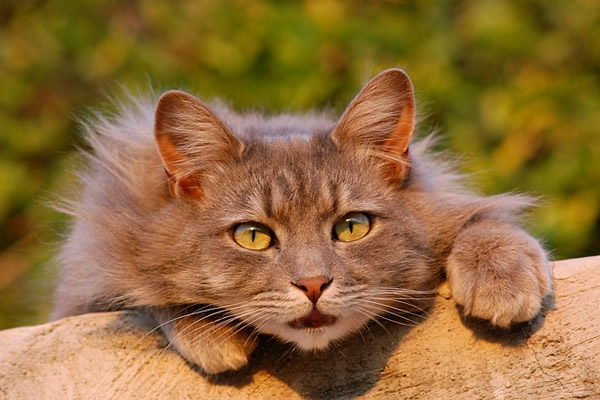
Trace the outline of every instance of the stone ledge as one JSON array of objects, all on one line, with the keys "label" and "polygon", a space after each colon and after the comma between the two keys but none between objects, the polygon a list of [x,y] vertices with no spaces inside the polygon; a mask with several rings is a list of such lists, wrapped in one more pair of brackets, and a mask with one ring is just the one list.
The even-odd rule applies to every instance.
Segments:
[{"label": "stone ledge", "polygon": [[170,350],[159,332],[150,332],[153,324],[136,311],[91,314],[68,318],[39,326],[17,328],[0,332],[0,398],[15,399],[205,399],[234,398],[238,399],[351,398],[361,396],[365,398],[439,399],[547,399],[600,398],[600,256],[554,262],[555,308],[536,320],[508,333],[484,331],[476,322],[462,320],[452,299],[437,296],[431,315],[426,321],[413,328],[386,325],[387,332],[375,325],[361,337],[357,335],[328,352],[309,354],[296,353],[288,346],[266,338],[253,356],[249,367],[237,372],[216,377],[206,377]]}]

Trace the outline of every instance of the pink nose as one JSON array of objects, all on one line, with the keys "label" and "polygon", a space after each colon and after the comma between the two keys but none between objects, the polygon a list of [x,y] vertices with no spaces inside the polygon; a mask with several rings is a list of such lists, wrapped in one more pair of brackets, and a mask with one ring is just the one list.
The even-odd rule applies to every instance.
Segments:
[{"label": "pink nose", "polygon": [[325,290],[329,287],[333,279],[330,279],[324,276],[315,276],[317,277],[302,278],[295,282],[292,282],[292,284],[302,290],[312,303],[316,304],[323,292]]}]

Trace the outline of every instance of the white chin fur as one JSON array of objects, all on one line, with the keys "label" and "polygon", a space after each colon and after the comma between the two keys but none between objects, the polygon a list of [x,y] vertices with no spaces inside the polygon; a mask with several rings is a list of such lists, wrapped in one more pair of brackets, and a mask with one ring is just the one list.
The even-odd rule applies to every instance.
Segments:
[{"label": "white chin fur", "polygon": [[332,325],[319,328],[311,328],[299,329],[293,328],[288,325],[273,321],[262,326],[260,330],[263,333],[273,335],[285,341],[293,343],[303,350],[307,351],[323,349],[327,348],[331,342],[346,336],[351,333],[356,331],[368,321],[368,319],[360,315],[352,318],[340,318]]}]

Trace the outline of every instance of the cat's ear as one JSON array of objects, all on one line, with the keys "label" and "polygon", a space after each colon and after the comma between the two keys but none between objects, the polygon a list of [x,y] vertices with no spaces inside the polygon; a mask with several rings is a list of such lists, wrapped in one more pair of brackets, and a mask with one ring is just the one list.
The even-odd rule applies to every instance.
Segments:
[{"label": "cat's ear", "polygon": [[413,86],[407,74],[399,69],[388,69],[378,74],[366,84],[349,105],[340,119],[332,135],[334,141],[339,148],[343,149],[348,147],[364,151],[378,159],[382,164],[385,177],[392,179],[400,179],[404,178],[409,168],[408,146],[415,124],[415,104]]},{"label": "cat's ear", "polygon": [[201,198],[202,192],[201,182],[203,173],[215,167],[215,163],[226,161],[241,154],[243,146],[239,141],[219,119],[200,100],[185,92],[172,90],[165,93],[161,96],[156,107],[154,133],[159,152],[169,180],[171,191],[175,196],[185,196],[196,199]]}]

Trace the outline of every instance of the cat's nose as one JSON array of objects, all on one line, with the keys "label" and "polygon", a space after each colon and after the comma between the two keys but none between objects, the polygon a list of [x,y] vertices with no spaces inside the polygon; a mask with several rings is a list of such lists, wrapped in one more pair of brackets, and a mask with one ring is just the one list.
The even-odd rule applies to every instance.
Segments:
[{"label": "cat's nose", "polygon": [[315,277],[303,278],[291,283],[295,286],[302,290],[312,303],[316,304],[325,289],[326,290],[331,284],[333,278],[329,278],[324,276],[317,276]]}]

